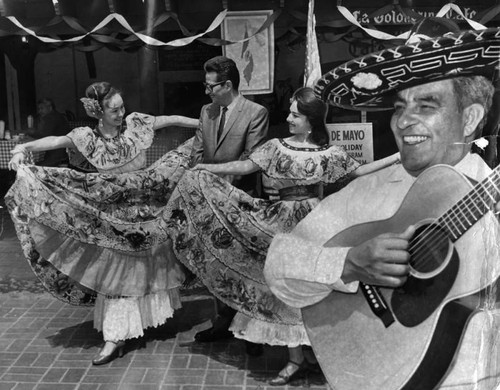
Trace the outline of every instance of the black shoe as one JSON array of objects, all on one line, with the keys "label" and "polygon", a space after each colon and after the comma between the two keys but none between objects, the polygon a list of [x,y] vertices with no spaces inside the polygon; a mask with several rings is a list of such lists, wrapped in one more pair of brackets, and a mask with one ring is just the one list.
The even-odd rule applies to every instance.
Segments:
[{"label": "black shoe", "polygon": [[262,344],[258,344],[246,341],[245,342],[246,352],[249,356],[256,357],[261,356],[263,353],[263,346]]},{"label": "black shoe", "polygon": [[282,371],[288,366],[291,366],[294,370],[290,375],[286,372],[283,373],[281,372],[274,378],[269,381],[270,386],[282,386],[287,384],[292,380],[304,377],[308,371],[308,363],[304,358],[303,363],[299,364],[290,360]]},{"label": "black shoe", "polygon": [[226,329],[219,329],[212,327],[211,328],[198,332],[195,336],[195,340],[199,342],[213,342],[228,339],[233,337],[233,333]]},{"label": "black shoe", "polygon": [[93,365],[102,365],[110,363],[112,361],[118,357],[119,358],[123,357],[125,353],[124,346],[125,348],[125,341],[120,341],[116,343],[115,344],[114,342],[115,346],[113,350],[110,354],[106,355],[99,353],[96,358],[93,359],[92,362]]}]

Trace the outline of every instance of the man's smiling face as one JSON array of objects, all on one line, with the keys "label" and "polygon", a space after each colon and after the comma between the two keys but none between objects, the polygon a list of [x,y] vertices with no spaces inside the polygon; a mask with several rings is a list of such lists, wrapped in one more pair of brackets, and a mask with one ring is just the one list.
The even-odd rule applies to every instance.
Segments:
[{"label": "man's smiling face", "polygon": [[467,152],[467,148],[463,144],[465,140],[465,115],[459,108],[457,99],[454,93],[453,82],[449,80],[444,80],[408,88],[398,93],[394,105],[395,111],[391,120],[391,128],[401,154],[401,161],[404,167],[411,175],[416,176],[426,169],[437,164],[445,164],[454,165],[462,159]]}]

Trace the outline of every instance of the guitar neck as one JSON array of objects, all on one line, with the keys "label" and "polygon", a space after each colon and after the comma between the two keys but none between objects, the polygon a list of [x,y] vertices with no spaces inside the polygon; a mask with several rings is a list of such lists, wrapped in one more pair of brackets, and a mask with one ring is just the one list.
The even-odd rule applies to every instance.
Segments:
[{"label": "guitar neck", "polygon": [[446,230],[450,239],[454,242],[459,239],[462,235],[489,211],[493,209],[500,198],[500,165],[486,178],[475,186],[469,193],[456,203],[446,212],[442,216],[437,219],[435,223]]}]

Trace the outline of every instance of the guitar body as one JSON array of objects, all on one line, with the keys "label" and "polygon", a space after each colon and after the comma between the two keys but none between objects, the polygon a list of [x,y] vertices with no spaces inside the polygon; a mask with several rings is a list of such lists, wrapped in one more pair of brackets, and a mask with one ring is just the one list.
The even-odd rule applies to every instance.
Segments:
[{"label": "guitar body", "polygon": [[[498,267],[493,271],[488,269],[485,245],[486,219],[492,216],[487,215],[466,231],[450,248],[444,268],[436,275],[425,280],[413,277],[400,289],[379,288],[396,320],[388,327],[374,314],[363,294],[359,290],[354,294],[334,292],[317,304],[302,309],[303,320],[315,353],[329,383],[333,390],[430,390],[435,388],[444,377],[452,361],[471,313],[477,308],[479,297],[475,300],[476,293],[495,282],[498,277]],[[466,178],[451,167],[440,165],[424,171],[410,189],[397,212],[389,219],[354,226],[339,233],[326,243],[327,247],[352,247],[380,234],[388,232],[402,233],[409,225],[436,219],[466,195],[473,188]],[[461,301],[461,297],[468,297],[467,304]]]}]

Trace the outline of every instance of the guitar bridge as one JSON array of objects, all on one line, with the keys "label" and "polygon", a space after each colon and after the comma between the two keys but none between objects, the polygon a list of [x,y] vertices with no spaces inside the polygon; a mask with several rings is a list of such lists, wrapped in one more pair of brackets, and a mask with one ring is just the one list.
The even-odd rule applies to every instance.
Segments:
[{"label": "guitar bridge", "polygon": [[372,286],[360,282],[361,290],[368,304],[372,311],[382,322],[387,329],[395,320],[393,313],[392,313],[378,287]]}]

